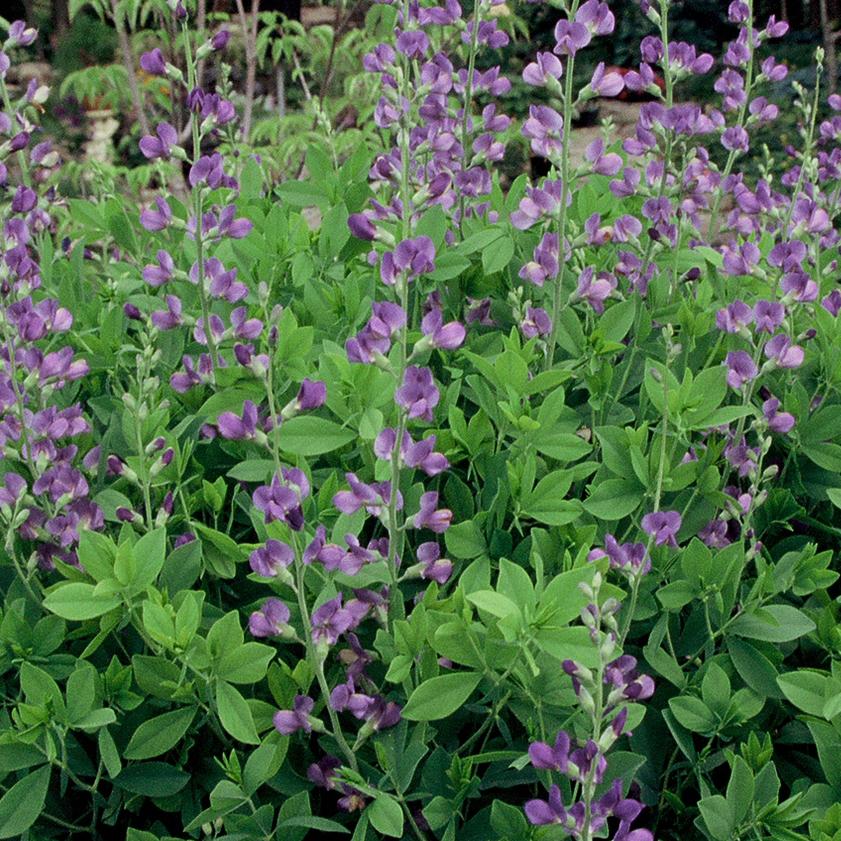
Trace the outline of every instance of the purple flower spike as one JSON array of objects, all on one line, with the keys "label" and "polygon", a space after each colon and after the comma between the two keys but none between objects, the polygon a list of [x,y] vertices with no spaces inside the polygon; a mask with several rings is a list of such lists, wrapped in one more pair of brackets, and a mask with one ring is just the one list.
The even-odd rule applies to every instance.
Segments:
[{"label": "purple flower spike", "polygon": [[655,545],[659,546],[665,544],[672,546],[678,546],[675,537],[681,526],[682,522],[680,514],[675,511],[661,511],[646,514],[642,520],[642,529],[654,539]]},{"label": "purple flower spike", "polygon": [[313,728],[310,714],[314,706],[314,700],[308,696],[296,695],[292,710],[280,710],[274,716],[274,727],[283,735],[291,735],[301,730],[307,733],[312,732]]}]

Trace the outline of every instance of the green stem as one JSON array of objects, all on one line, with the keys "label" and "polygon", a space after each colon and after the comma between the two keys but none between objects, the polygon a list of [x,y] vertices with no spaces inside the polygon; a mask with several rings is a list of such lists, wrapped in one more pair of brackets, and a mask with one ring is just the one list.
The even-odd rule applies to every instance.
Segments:
[{"label": "green stem", "polygon": [[[570,193],[569,177],[570,141],[573,103],[572,99],[574,67],[575,61],[574,55],[569,54],[564,71],[566,75],[565,82],[563,108],[563,136],[561,154],[561,195],[557,231],[559,268],[553,291],[551,332],[544,364],[544,370],[552,369],[559,333],[559,321],[563,292],[563,280],[566,264],[566,250],[565,246],[567,219],[567,204]],[[574,17],[579,3],[575,0],[570,11],[570,18]]]},{"label": "green stem", "polygon": [[[198,289],[205,335],[210,353],[211,365],[211,375],[214,385],[216,380],[216,369],[218,362],[218,353],[210,322],[210,309],[205,282],[205,266],[203,220],[203,189],[199,184],[192,188],[193,207],[196,223],[195,235],[198,279]],[[196,87],[196,69],[193,59],[189,27],[186,21],[181,25],[185,44],[186,65],[188,77],[188,86],[191,91]],[[194,164],[201,158],[201,136],[198,115],[194,113],[191,117],[192,139],[193,148],[192,157]]]}]

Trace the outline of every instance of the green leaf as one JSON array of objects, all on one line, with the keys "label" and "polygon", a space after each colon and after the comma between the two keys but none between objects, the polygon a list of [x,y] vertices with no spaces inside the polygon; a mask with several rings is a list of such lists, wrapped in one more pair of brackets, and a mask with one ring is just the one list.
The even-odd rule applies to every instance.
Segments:
[{"label": "green leaf", "polygon": [[481,556],[487,552],[487,546],[483,535],[477,524],[473,521],[465,521],[449,528],[445,533],[445,542],[448,553],[458,559],[469,560]]},{"label": "green leaf", "polygon": [[711,710],[698,698],[691,696],[678,696],[669,700],[669,707],[676,720],[683,726],[693,732],[708,734],[715,728],[716,720]]},{"label": "green leaf", "polygon": [[44,600],[44,607],[64,619],[81,621],[98,617],[120,605],[121,601],[119,595],[96,594],[94,585],[82,582],[63,582],[52,588]]},{"label": "green leaf", "polygon": [[0,838],[20,838],[35,822],[43,809],[49,784],[51,769],[49,765],[29,774],[9,788],[0,801]]},{"label": "green leaf", "polygon": [[540,605],[553,608],[555,612],[551,616],[552,625],[565,625],[579,616],[581,609],[586,606],[588,599],[582,592],[578,585],[585,582],[589,584],[595,571],[593,567],[588,565],[562,573],[554,577],[544,590],[540,600]]},{"label": "green leaf", "polygon": [[134,547],[134,554],[137,566],[136,573],[132,582],[133,587],[139,590],[144,589],[155,581],[163,566],[166,552],[166,530],[163,526],[146,534],[138,540]]},{"label": "green leaf", "polygon": [[787,699],[799,709],[812,715],[822,717],[825,703],[832,689],[832,682],[828,675],[809,670],[800,670],[795,672],[791,672],[777,676],[777,683]]},{"label": "green leaf", "polygon": [[808,616],[798,609],[788,605],[771,605],[751,612],[743,614],[735,619],[730,627],[730,632],[739,636],[772,642],[788,642],[815,631],[815,624]]},{"label": "green leaf", "polygon": [[610,522],[622,519],[637,509],[644,496],[644,490],[637,480],[617,478],[604,480],[598,484],[588,498],[583,502],[583,506],[586,511],[598,519]]},{"label": "green leaf", "polygon": [[176,794],[186,786],[190,779],[190,774],[170,764],[161,762],[140,762],[124,769],[113,781],[115,785],[127,791],[149,797],[166,797]]},{"label": "green leaf", "polygon": [[560,627],[542,628],[535,633],[535,640],[545,652],[560,660],[571,659],[590,669],[598,666],[598,651],[593,645],[588,629],[581,626],[572,627]]},{"label": "green leaf", "polygon": [[841,488],[827,488],[826,491],[827,496],[829,499],[836,507],[841,508]]},{"label": "green leaf", "polygon": [[158,715],[143,722],[134,732],[124,752],[124,758],[131,760],[141,760],[148,759],[161,755],[176,745],[182,738],[187,731],[195,716],[196,710],[194,706],[185,708]]},{"label": "green leaf", "polygon": [[236,688],[230,684],[223,681],[218,681],[216,691],[216,705],[221,724],[228,733],[240,742],[256,745],[260,743],[251,711],[246,701]]},{"label": "green leaf", "polygon": [[753,774],[748,764],[742,757],[737,755],[734,760],[733,768],[726,792],[726,799],[735,823],[738,824],[745,816],[753,800],[755,787]]},{"label": "green leaf", "polygon": [[218,676],[228,682],[238,684],[254,683],[265,677],[269,662],[276,652],[269,646],[255,642],[248,642],[230,651],[222,657],[217,670]]},{"label": "green leaf", "polygon": [[476,672],[455,672],[426,680],[413,691],[403,710],[403,718],[412,721],[431,721],[443,719],[452,714],[464,704],[481,681],[482,675]]},{"label": "green leaf", "polygon": [[278,435],[279,446],[285,452],[301,456],[314,456],[330,452],[348,444],[356,439],[356,433],[351,429],[342,427],[331,421],[322,418],[306,416],[292,418],[281,425]]},{"label": "green leaf", "polygon": [[375,830],[383,835],[400,839],[403,835],[404,815],[400,804],[390,795],[379,793],[367,808],[365,812]]},{"label": "green leaf", "polygon": [[478,608],[498,618],[504,618],[508,616],[520,616],[521,612],[517,604],[507,597],[491,590],[484,590],[482,591],[474,592],[467,595],[467,599]]},{"label": "green leaf", "polygon": [[256,482],[268,482],[275,471],[275,465],[273,459],[249,459],[236,465],[227,472],[227,476],[239,481]]},{"label": "green leaf", "polygon": [[297,827],[307,828],[326,832],[350,834],[350,830],[346,827],[334,821],[325,818],[313,816],[298,816],[282,820],[278,825],[278,829],[283,829]]},{"label": "green leaf", "polygon": [[698,806],[705,824],[711,835],[718,841],[731,841],[735,822],[728,802],[722,795],[713,795],[699,801]]}]

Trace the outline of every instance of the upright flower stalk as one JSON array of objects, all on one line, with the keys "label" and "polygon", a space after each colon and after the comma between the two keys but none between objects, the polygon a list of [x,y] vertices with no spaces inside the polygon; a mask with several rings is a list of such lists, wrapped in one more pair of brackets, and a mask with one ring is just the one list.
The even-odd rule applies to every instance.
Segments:
[{"label": "upright flower stalk", "polygon": [[538,741],[531,744],[528,753],[532,766],[539,771],[563,775],[573,783],[577,798],[574,803],[564,804],[560,787],[554,782],[550,785],[547,799],[533,799],[525,804],[525,813],[529,822],[536,826],[556,825],[577,841],[590,841],[603,836],[609,819],[619,822],[613,841],[653,841],[653,834],[647,829],[632,829],[632,824],[644,808],[641,802],[623,795],[623,781],[618,777],[601,797],[597,797],[598,786],[603,782],[607,767],[606,754],[626,730],[630,704],[650,698],[655,690],[651,677],[638,673],[635,658],[620,653],[615,615],[620,606],[614,598],[600,599],[601,573],[595,572],[592,585],[581,585],[591,602],[582,613],[582,621],[588,629],[597,657],[597,665],[593,670],[571,660],[564,661],[563,670],[571,678],[577,701],[578,711],[573,721],[581,727],[571,733],[561,729],[552,744]]},{"label": "upright flower stalk", "polygon": [[55,227],[51,214],[55,191],[46,185],[61,161],[49,141],[33,143],[39,128],[33,121],[50,92],[33,80],[14,103],[5,82],[11,63],[8,51],[33,45],[38,32],[19,20],[10,25],[0,53],[0,88],[4,109],[0,114],[0,181],[4,189],[2,239],[3,280],[0,291],[0,453],[8,464],[0,489],[0,515],[5,531],[4,545],[28,594],[37,601],[40,587],[34,574],[38,567],[48,571],[58,562],[78,566],[77,547],[81,530],[103,528],[103,512],[89,497],[89,485],[80,468],[99,464],[99,448],[92,449],[80,460],[80,450],[91,428],[79,403],[69,403],[60,393],[87,375],[88,361],[75,357],[73,346],[60,344],[74,323],[72,314],[42,290],[42,267],[38,261],[37,238],[54,234]]}]

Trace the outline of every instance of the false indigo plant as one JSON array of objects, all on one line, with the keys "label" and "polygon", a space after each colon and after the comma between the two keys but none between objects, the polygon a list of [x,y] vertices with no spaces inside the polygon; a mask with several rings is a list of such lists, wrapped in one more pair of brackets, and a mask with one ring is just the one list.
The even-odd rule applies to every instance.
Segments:
[{"label": "false indigo plant", "polygon": [[[0,57],[3,211],[1,516],[5,530],[0,631],[4,715],[0,736],[0,837],[297,838],[346,833],[354,838],[475,839],[830,839],[839,837],[839,657],[835,508],[840,505],[838,218],[841,98],[824,96],[820,49],[814,89],[805,89],[771,53],[788,26],[740,0],[727,8],[734,36],[717,57],[673,37],[679,6],[669,0],[639,0],[640,63],[617,69],[601,59],[619,8],[601,0],[555,2],[551,47],[528,58],[519,72],[533,102],[519,124],[502,64],[516,25],[505,3],[382,3],[372,14],[392,35],[365,54],[381,148],[354,152],[329,156],[310,148],[304,178],[271,183],[262,157],[239,132],[238,97],[225,70],[199,74],[231,47],[226,28],[207,32],[196,4],[171,0],[162,33],[139,63],[188,124],[154,116],[138,148],[158,188],[140,202],[104,186],[97,200],[61,195],[57,155],[36,122],[47,92],[36,83],[14,89],[11,63],[37,36],[24,23],[11,24]],[[606,127],[576,153],[574,119],[582,107],[627,94],[640,98],[634,131],[620,140]],[[518,134],[549,174],[503,180],[506,150]],[[787,111],[795,113],[800,141],[776,155],[757,141]],[[708,75],[713,103],[688,102],[686,81]]]}]

